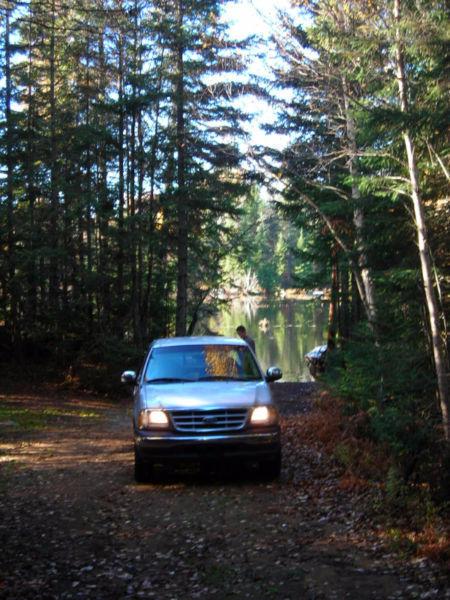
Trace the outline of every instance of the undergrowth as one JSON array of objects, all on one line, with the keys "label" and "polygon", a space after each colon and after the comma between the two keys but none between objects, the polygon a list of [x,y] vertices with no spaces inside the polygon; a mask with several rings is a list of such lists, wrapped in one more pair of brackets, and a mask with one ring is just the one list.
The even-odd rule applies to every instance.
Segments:
[{"label": "undergrowth", "polygon": [[317,397],[314,411],[305,415],[299,426],[299,435],[307,444],[327,453],[341,469],[339,488],[352,492],[369,492],[370,509],[382,526],[380,531],[390,549],[402,555],[414,555],[450,563],[450,503],[435,493],[432,483],[434,476],[430,471],[428,481],[424,474],[423,464],[406,478],[403,465],[387,442],[377,440],[374,434],[369,411],[360,410],[352,413],[343,399],[338,399],[324,391]]},{"label": "undergrowth", "polygon": [[120,383],[121,372],[128,369],[139,370],[144,358],[144,350],[125,341],[103,335],[95,337],[78,345],[70,351],[59,351],[55,349],[52,355],[48,357],[48,352],[43,351],[41,361],[33,352],[18,354],[9,360],[4,356],[0,368],[3,374],[2,385],[3,389],[16,389],[17,383],[40,386],[45,382],[61,389],[83,391],[113,398],[122,398],[129,395],[129,391]]}]

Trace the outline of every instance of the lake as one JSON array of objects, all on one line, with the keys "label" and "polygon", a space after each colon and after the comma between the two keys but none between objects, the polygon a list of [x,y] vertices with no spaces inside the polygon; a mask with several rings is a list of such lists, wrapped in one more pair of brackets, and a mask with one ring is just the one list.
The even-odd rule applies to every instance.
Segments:
[{"label": "lake", "polygon": [[227,307],[208,320],[208,329],[222,335],[236,337],[235,328],[241,324],[245,326],[249,335],[255,340],[257,356],[264,370],[270,366],[279,366],[283,372],[283,381],[308,381],[312,379],[304,360],[305,354],[313,348],[326,342],[328,307],[329,303],[316,300],[291,300],[267,301],[251,298],[243,300],[235,300]]}]

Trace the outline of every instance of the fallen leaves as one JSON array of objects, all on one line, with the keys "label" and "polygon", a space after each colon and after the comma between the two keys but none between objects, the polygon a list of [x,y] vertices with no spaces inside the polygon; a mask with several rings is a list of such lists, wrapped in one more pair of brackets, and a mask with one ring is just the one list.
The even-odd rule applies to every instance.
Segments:
[{"label": "fallen leaves", "polygon": [[[222,469],[204,475],[191,467],[162,475],[160,481],[144,487],[133,484],[129,418],[124,407],[106,407],[96,428],[85,427],[86,420],[64,425],[64,443],[56,433],[37,433],[25,444],[11,433],[3,449],[23,466],[9,474],[5,493],[0,495],[1,597],[7,599],[55,598],[59,600],[117,598],[193,599],[258,598],[286,599],[311,598],[432,598],[445,597],[445,582],[430,560],[418,563],[391,553],[375,523],[371,522],[370,495],[378,493],[347,474],[318,439],[314,441],[311,388],[289,384],[280,403],[283,419],[283,472],[280,482],[264,484],[250,472]],[[77,398],[77,409],[85,410]]]}]

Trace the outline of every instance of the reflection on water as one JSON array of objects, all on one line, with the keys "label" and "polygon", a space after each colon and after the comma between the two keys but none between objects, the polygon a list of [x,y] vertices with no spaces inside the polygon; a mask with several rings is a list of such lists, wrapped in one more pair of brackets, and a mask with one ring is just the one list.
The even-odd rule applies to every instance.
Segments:
[{"label": "reflection on water", "polygon": [[328,309],[328,302],[304,300],[288,300],[272,302],[258,301],[252,297],[243,301],[234,301],[228,308],[224,308],[220,313],[209,319],[208,326],[210,330],[222,335],[236,337],[235,328],[241,324],[245,326],[250,336],[255,340],[257,356],[264,370],[270,366],[279,366],[283,372],[283,381],[307,381],[312,380],[304,361],[304,355],[315,346],[323,344],[326,339],[326,332]]}]

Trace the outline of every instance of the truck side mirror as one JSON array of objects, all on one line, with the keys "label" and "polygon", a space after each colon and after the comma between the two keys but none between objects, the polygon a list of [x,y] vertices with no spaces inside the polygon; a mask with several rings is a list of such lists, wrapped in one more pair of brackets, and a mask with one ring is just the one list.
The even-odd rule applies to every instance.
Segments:
[{"label": "truck side mirror", "polygon": [[132,385],[136,384],[137,380],[137,376],[135,371],[124,371],[121,376],[121,382],[127,384],[132,384]]},{"label": "truck side mirror", "polygon": [[278,380],[282,378],[282,372],[280,368],[276,367],[272,367],[268,368],[266,373],[266,377],[265,377],[267,382],[273,382]]}]

